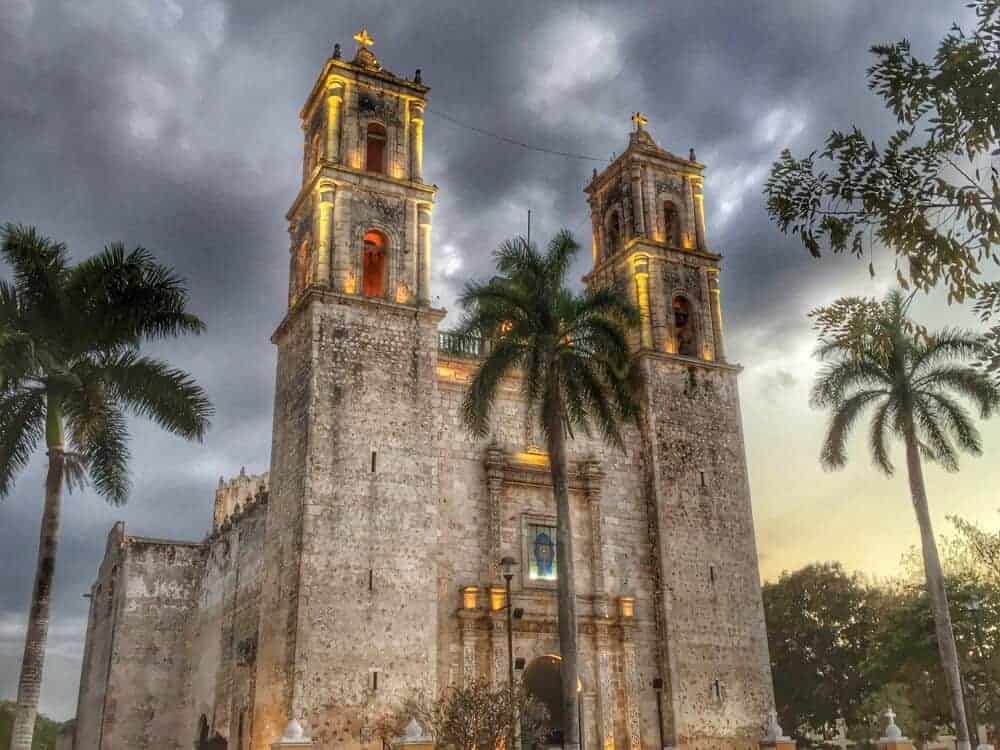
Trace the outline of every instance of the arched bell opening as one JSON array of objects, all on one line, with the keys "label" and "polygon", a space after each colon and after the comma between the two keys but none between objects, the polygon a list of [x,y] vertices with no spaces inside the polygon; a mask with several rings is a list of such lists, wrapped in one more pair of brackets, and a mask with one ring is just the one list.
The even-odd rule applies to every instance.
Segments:
[{"label": "arched bell opening", "polygon": [[375,230],[369,230],[364,235],[362,265],[362,292],[365,297],[379,298],[385,296],[387,262],[387,241],[385,235]]}]

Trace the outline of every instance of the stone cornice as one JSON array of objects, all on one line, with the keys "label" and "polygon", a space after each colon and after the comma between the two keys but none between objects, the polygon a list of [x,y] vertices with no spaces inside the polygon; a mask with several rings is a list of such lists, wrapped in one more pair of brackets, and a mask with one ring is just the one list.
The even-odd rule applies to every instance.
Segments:
[{"label": "stone cornice", "polygon": [[338,163],[323,159],[317,165],[296,196],[286,214],[286,219],[290,221],[296,214],[301,203],[314,189],[321,180],[326,179],[333,182],[336,189],[346,184],[358,185],[364,180],[370,180],[400,189],[405,192],[411,190],[424,195],[429,202],[434,198],[438,190],[436,185],[420,182],[394,178],[383,174],[352,169]]},{"label": "stone cornice", "polygon": [[300,111],[300,118],[306,119],[315,98],[326,89],[326,81],[331,75],[353,82],[363,82],[365,78],[372,79],[400,90],[393,93],[409,98],[425,99],[431,88],[403,78],[383,69],[379,70],[359,67],[347,61],[337,60],[331,57],[326,62]]},{"label": "stone cornice", "polygon": [[711,361],[698,358],[645,349],[638,351],[637,356],[641,359],[648,359],[665,361],[684,366],[694,366],[739,374],[744,370],[743,366],[737,363]]}]

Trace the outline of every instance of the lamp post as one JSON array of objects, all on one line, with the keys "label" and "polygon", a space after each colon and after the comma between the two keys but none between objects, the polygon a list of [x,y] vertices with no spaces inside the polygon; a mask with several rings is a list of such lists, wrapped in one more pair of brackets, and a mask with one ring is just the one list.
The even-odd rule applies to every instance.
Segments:
[{"label": "lamp post", "polygon": [[663,746],[663,719],[662,698],[663,682],[662,678],[654,678],[653,683],[653,687],[656,693],[657,701],[658,720],[659,740],[659,747],[662,750]]},{"label": "lamp post", "polygon": [[[511,711],[514,711],[514,667],[512,641],[512,627],[513,611],[511,595],[511,583],[514,575],[513,570],[516,562],[511,556],[504,556],[499,563],[505,583],[505,601],[507,632],[509,695]],[[514,723],[512,718],[508,739],[508,750],[514,750]]]}]

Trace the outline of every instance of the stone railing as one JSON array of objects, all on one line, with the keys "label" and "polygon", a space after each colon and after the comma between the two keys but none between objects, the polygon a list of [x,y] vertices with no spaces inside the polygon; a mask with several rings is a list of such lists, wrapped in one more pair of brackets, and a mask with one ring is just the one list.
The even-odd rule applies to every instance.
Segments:
[{"label": "stone railing", "polygon": [[440,353],[447,355],[475,359],[482,358],[486,352],[483,339],[474,335],[461,335],[456,333],[443,331],[438,333],[438,349]]}]

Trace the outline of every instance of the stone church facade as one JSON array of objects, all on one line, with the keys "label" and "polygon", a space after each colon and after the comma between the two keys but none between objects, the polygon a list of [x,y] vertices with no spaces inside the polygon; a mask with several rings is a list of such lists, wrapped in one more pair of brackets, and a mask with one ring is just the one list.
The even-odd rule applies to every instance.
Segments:
[{"label": "stone church facade", "polygon": [[[551,684],[559,650],[552,542],[555,519],[547,462],[515,377],[503,384],[489,440],[476,442],[463,427],[460,404],[484,345],[440,330],[444,312],[430,306],[431,216],[437,190],[422,179],[422,144],[427,86],[384,70],[362,32],[354,60],[327,59],[301,112],[304,140],[303,184],[287,215],[290,236],[288,312],[272,337],[278,351],[270,474],[219,481],[211,533],[197,544],[133,536],[116,524],[93,589],[75,732],[76,750],[207,748],[266,750],[294,717],[302,723],[316,748],[378,749],[377,725],[410,698],[480,679],[507,682],[505,594],[497,561],[515,557],[513,649],[520,675]],[[739,368],[725,358],[719,297],[720,258],[707,245],[702,200],[703,165],[659,148],[637,113],[627,149],[585,188],[593,219],[593,267],[585,283],[624,282],[642,314],[634,341],[645,376],[642,422],[627,431],[625,452],[580,435],[570,443],[570,486],[575,539],[584,748],[614,750],[754,748],[773,702],[737,384]]]}]

